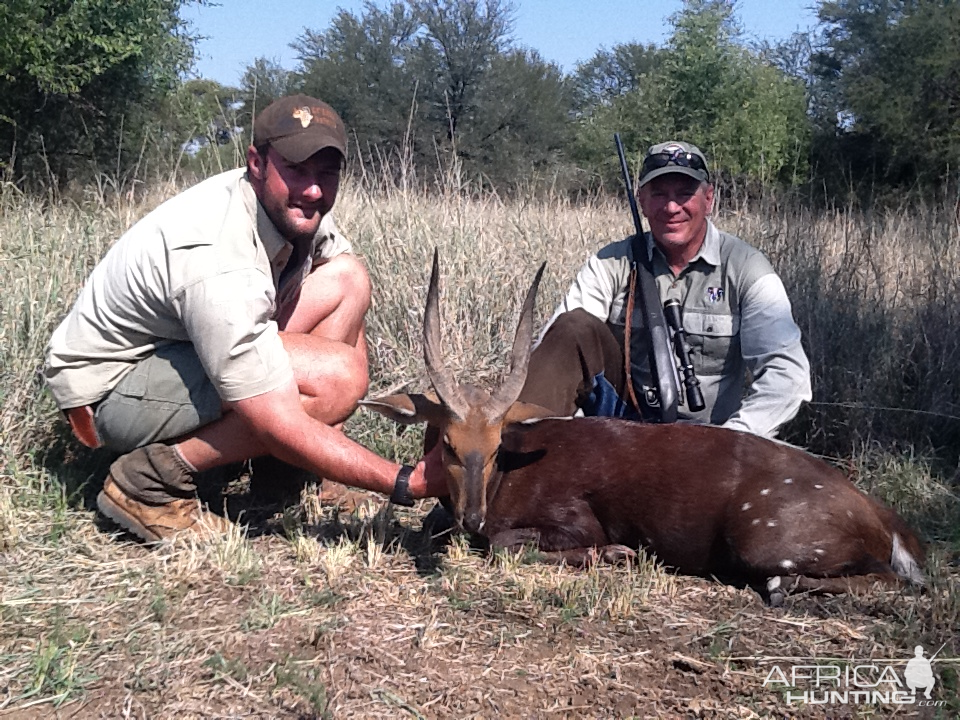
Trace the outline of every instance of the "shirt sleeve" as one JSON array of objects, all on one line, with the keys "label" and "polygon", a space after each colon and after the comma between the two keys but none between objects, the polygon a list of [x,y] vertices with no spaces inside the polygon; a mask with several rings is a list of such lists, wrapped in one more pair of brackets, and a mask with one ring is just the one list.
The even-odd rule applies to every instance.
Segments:
[{"label": "shirt sleeve", "polygon": [[176,296],[175,305],[189,337],[206,372],[223,400],[231,402],[263,394],[283,386],[293,378],[292,366],[279,336],[277,324],[271,318],[275,300],[272,282],[254,269],[242,269],[212,276],[185,287]]},{"label": "shirt sleeve", "polygon": [[752,376],[752,382],[739,410],[724,423],[724,427],[746,431],[763,436],[774,437],[778,427],[795,416],[802,402],[812,398],[809,363],[801,344],[801,333],[794,320],[788,296],[780,278],[773,272],[759,278],[746,292],[741,300],[740,342],[744,360]]}]

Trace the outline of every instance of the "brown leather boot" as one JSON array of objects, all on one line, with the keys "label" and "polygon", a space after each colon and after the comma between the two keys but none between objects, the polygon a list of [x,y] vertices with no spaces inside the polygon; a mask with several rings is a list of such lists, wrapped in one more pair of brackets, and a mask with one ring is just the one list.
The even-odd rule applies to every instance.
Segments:
[{"label": "brown leather boot", "polygon": [[148,542],[155,542],[184,531],[202,534],[227,532],[232,525],[229,521],[204,509],[195,494],[196,489],[192,475],[177,452],[168,445],[156,444],[139,448],[123,456],[113,463],[97,500],[98,508],[102,514],[135,535]]},{"label": "brown leather boot", "polygon": [[101,513],[131,533],[148,542],[156,542],[183,531],[188,531],[203,534],[210,533],[214,534],[228,532],[231,522],[202,508],[198,499],[180,499],[156,506],[136,501],[126,495],[114,481],[112,477],[108,475],[103,490],[98,494],[97,505]]}]

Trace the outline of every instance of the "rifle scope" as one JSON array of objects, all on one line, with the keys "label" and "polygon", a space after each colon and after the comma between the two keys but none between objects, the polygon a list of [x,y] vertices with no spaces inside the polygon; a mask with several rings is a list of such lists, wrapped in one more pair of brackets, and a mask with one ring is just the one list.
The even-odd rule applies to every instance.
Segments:
[{"label": "rifle scope", "polygon": [[689,351],[686,341],[686,334],[681,321],[680,302],[675,299],[669,299],[663,304],[665,318],[673,331],[674,349],[680,362],[688,405],[690,411],[699,411],[705,409],[705,403],[700,387],[700,383],[697,377],[689,355]]}]

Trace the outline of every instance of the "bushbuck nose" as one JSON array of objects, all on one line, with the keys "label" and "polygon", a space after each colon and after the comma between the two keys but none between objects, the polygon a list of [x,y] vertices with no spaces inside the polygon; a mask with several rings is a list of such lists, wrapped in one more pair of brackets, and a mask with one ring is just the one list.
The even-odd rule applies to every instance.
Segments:
[{"label": "bushbuck nose", "polygon": [[470,511],[464,516],[463,523],[463,529],[468,532],[475,533],[479,532],[483,523],[483,519],[480,513],[476,511]]}]

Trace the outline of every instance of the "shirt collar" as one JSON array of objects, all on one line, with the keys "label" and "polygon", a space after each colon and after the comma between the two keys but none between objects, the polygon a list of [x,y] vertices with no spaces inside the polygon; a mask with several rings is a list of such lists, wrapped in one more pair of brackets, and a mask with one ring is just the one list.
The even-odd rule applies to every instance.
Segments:
[{"label": "shirt collar", "polygon": [[720,243],[719,232],[710,219],[707,219],[707,229],[704,241],[699,251],[693,260],[701,259],[715,267],[721,265],[720,250]]},{"label": "shirt collar", "polygon": [[255,233],[272,264],[283,255],[283,261],[289,258],[293,251],[293,244],[284,239],[267,215],[263,207],[259,202],[247,174],[244,174],[241,184],[244,205],[254,222]]}]

